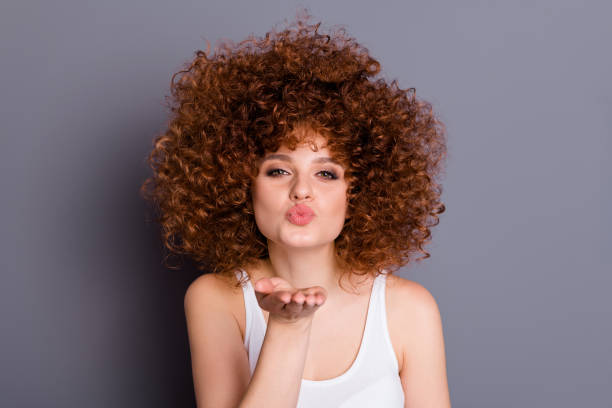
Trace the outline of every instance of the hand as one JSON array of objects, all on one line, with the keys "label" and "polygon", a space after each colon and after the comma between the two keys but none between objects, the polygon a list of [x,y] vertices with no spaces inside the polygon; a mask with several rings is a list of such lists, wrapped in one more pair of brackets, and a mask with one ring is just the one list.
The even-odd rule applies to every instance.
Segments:
[{"label": "hand", "polygon": [[327,295],[326,290],[320,286],[314,286],[309,288],[297,289],[293,288],[286,280],[278,277],[263,278],[255,282],[254,286],[256,297],[261,308],[270,312],[270,318],[274,318],[283,322],[290,323],[309,317],[311,318],[316,310],[325,302]]}]

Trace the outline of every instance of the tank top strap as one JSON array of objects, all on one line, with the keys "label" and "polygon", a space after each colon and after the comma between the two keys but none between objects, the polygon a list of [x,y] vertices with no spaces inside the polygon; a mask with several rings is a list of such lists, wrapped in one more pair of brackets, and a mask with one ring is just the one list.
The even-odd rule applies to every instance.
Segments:
[{"label": "tank top strap", "polygon": [[[235,273],[238,279],[245,277],[246,281],[242,287],[245,306],[247,327],[245,329],[246,333],[250,333],[252,327],[256,326],[257,331],[265,330],[267,326],[263,313],[257,300],[251,280],[247,273],[242,269],[241,269]],[[245,335],[245,343],[247,339]]]},{"label": "tank top strap", "polygon": [[[368,328],[368,338],[370,342],[370,352],[376,350],[377,358],[381,363],[383,362],[397,372],[399,367],[390,336],[387,318],[386,303],[386,282],[389,273],[386,271],[377,276],[374,282],[370,301],[373,303],[371,310],[373,314],[371,319],[371,324]],[[385,356],[382,360],[381,352]]]},{"label": "tank top strap", "polygon": [[251,376],[253,374],[261,349],[267,328],[264,316],[258,302],[249,276],[243,269],[236,271],[236,276],[239,281],[244,276],[247,280],[242,286],[245,309],[245,326],[244,345],[248,355]]}]

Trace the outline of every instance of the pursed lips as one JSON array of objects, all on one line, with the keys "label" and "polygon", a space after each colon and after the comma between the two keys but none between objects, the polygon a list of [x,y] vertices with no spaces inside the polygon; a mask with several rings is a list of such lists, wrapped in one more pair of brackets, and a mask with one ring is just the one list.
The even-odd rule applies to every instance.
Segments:
[{"label": "pursed lips", "polygon": [[286,214],[287,219],[293,224],[298,225],[305,225],[309,223],[315,215],[312,209],[306,205],[302,204],[297,204],[289,209]]}]

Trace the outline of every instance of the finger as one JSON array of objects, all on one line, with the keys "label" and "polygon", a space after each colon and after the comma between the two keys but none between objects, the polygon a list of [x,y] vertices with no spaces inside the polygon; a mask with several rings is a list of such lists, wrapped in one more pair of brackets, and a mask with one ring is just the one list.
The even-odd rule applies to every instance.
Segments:
[{"label": "finger", "polygon": [[321,305],[322,304],[317,304],[316,297],[312,295],[306,297],[301,313],[304,316],[310,315],[310,314],[315,312]]},{"label": "finger", "polygon": [[300,289],[300,290],[305,296],[314,295],[319,290],[315,287],[312,287],[308,288]]},{"label": "finger", "polygon": [[[304,296],[304,300],[303,302],[306,306],[306,304],[315,305],[317,302],[317,293],[313,290],[314,291],[309,291],[309,293],[302,293]],[[323,300],[318,300],[319,303],[323,302],[321,301]],[[296,296],[293,297],[296,298]]]},{"label": "finger", "polygon": [[306,316],[314,312],[319,306],[317,305],[313,302],[312,304],[307,300],[303,305],[302,313],[305,317]]},{"label": "finger", "polygon": [[315,305],[316,299],[316,298],[314,295],[310,294],[305,297],[304,305],[307,306],[311,306]]},{"label": "finger", "polygon": [[278,300],[284,304],[287,304],[291,302],[292,298],[292,293],[288,291],[284,290],[275,292],[277,295]]},{"label": "finger", "polygon": [[328,294],[326,289],[320,286],[318,286],[316,292],[317,294],[321,295],[323,299],[326,299]]},{"label": "finger", "polygon": [[257,292],[268,293],[272,292],[275,288],[275,286],[274,281],[273,281],[269,278],[264,278],[260,279],[254,283],[254,290]]},{"label": "finger", "polygon": [[292,301],[284,306],[285,311],[293,316],[297,315],[301,313],[303,309],[303,303],[296,302],[292,300]]},{"label": "finger", "polygon": [[301,310],[301,305],[295,302],[291,298],[291,293],[288,292],[283,294],[282,299],[279,297],[276,302],[273,303],[271,311],[275,313],[275,314],[296,316],[294,315]]},{"label": "finger", "polygon": [[327,292],[324,287],[318,286],[313,286],[313,287],[302,289],[304,290],[300,290],[307,295],[318,295],[324,298],[328,297],[327,296]]},{"label": "finger", "polygon": [[276,289],[293,290],[295,290],[294,289],[291,284],[287,281],[279,277],[270,277],[269,279]]},{"label": "finger", "polygon": [[299,291],[295,293],[294,293],[291,299],[293,301],[301,304],[305,302],[306,296],[305,294]]},{"label": "finger", "polygon": [[266,295],[260,295],[261,297],[257,300],[262,308],[269,311],[279,311],[286,304],[290,302],[291,298],[291,293],[287,291],[275,291],[271,293]]}]

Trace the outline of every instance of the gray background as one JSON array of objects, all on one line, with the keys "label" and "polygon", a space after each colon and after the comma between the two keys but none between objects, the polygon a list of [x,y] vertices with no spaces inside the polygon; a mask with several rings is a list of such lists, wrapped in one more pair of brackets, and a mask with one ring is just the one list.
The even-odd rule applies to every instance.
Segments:
[{"label": "gray background", "polygon": [[327,25],[342,24],[382,62],[384,76],[416,89],[418,95],[431,101],[449,130],[449,155],[443,197],[448,209],[433,232],[432,258],[402,270],[402,276],[422,282],[438,300],[444,323],[450,391],[454,407],[612,407],[607,387],[612,381],[610,261],[612,219],[611,164],[612,102],[611,3],[603,1],[376,1],[295,2],[291,1],[29,1],[3,0],[0,11],[1,78],[0,83],[2,224],[0,306],[0,407],[161,407],[194,405],[182,300],[186,286],[197,275],[188,263],[180,272],[164,269],[157,227],[146,222],[147,208],[137,189],[149,172],[144,162],[154,136],[164,128],[170,76],[198,50],[222,37],[240,40],[250,33],[262,34],[304,5]]}]

